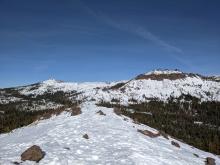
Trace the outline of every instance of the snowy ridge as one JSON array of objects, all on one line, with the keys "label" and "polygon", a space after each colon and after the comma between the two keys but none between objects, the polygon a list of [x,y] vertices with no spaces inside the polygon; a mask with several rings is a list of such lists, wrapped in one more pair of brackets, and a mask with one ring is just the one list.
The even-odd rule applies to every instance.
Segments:
[{"label": "snowy ridge", "polygon": [[[136,131],[139,129],[148,130],[156,133],[157,131],[147,126],[134,124],[130,119],[123,120],[124,117],[117,116],[111,108],[98,107],[92,102],[88,102],[81,105],[82,110],[82,114],[77,116],[71,116],[67,112],[63,113],[59,116],[32,124],[30,126],[14,130],[12,133],[0,135],[0,164],[7,165],[11,165],[15,161],[20,162],[20,154],[32,145],[39,145],[46,154],[44,158],[39,163],[39,165],[70,165],[74,164],[93,165],[100,164],[123,165],[186,165],[204,165],[205,160],[207,157],[211,157],[215,159],[216,164],[220,164],[220,159],[215,155],[202,151],[180,142],[171,138],[168,140],[161,136],[155,138],[151,138]],[[170,144],[172,140],[176,141],[180,145],[180,149]],[[100,116],[95,112],[102,110],[107,116]],[[34,162],[26,161],[21,164],[24,165],[31,165],[35,164]],[[89,139],[81,138],[85,134],[89,134]],[[196,153],[199,157],[195,156]]]},{"label": "snowy ridge", "polygon": [[[59,91],[67,92],[71,92],[75,91],[81,93],[78,97],[78,99],[94,100],[98,101],[105,101],[109,102],[113,99],[117,99],[123,104],[128,104],[130,100],[134,99],[138,102],[145,102],[154,99],[163,101],[167,101],[170,97],[177,98],[184,94],[185,95],[190,95],[198,98],[202,101],[220,101],[220,82],[205,79],[199,76],[195,75],[196,76],[186,76],[185,78],[175,79],[176,80],[163,79],[159,81],[150,79],[133,79],[130,81],[126,81],[107,83],[103,82],[81,83],[59,82],[55,80],[49,80],[42,82],[38,88],[32,90],[32,87],[27,87],[20,89],[20,93],[26,95],[41,95],[47,92],[51,92],[51,93]],[[148,74],[171,74],[176,73],[178,74],[183,72],[177,71],[169,71],[156,71],[146,73]],[[115,89],[111,89],[112,86],[119,84],[120,82],[125,84]]]},{"label": "snowy ridge", "polygon": [[134,99],[138,101],[139,102],[143,102],[147,101],[152,98],[160,100],[165,101],[171,97],[177,98],[181,96],[183,94],[190,94],[190,95],[201,99],[201,101],[220,101],[220,83],[212,81],[205,81],[198,77],[187,77],[186,79],[174,80],[166,80],[166,79],[162,81],[150,80],[133,80],[129,82],[121,88],[119,90],[109,91],[107,92],[99,90],[95,96],[98,100],[104,99],[104,101],[109,101],[113,98],[115,98],[119,100],[123,103],[125,104],[129,102],[129,99]]},{"label": "snowy ridge", "polygon": [[[1,89],[0,94],[0,103],[3,104],[11,102],[22,101],[18,97],[25,99],[32,98],[31,106],[29,102],[22,102],[18,104],[22,109],[41,110],[52,108],[57,108],[65,105],[59,104],[47,99],[45,94],[51,93],[55,93],[60,91],[64,92],[66,97],[73,101],[79,100],[81,104],[82,115],[72,116],[67,111],[58,116],[54,116],[49,119],[36,122],[26,127],[18,129],[6,134],[0,134],[0,164],[6,165],[10,165],[14,162],[20,162],[20,155],[29,147],[33,145],[38,145],[46,152],[46,156],[39,162],[39,165],[68,165],[77,164],[94,165],[98,164],[121,165],[186,165],[204,165],[207,157],[215,158],[216,164],[220,164],[220,158],[217,156],[192,147],[172,138],[167,139],[159,135],[154,138],[144,135],[137,131],[138,129],[150,131],[154,133],[158,133],[158,131],[145,125],[141,125],[136,124],[130,119],[124,116],[118,116],[114,113],[112,108],[99,107],[95,104],[103,101],[112,103],[116,100],[125,105],[136,102],[146,102],[152,99],[160,100],[166,102],[170,97],[177,98],[184,94],[193,96],[198,98],[202,101],[220,101],[220,82],[194,74],[191,76],[187,76],[171,80],[166,77],[159,80],[151,79],[133,79],[129,81],[122,81],[109,83],[101,82],[88,82],[82,83],[57,81],[53,79],[47,80],[39,83],[17,88],[12,88],[7,90]],[[147,74],[167,75],[172,74],[186,74],[179,71],[160,71],[147,72]],[[32,165],[37,163],[26,161],[21,165]],[[181,146],[179,148],[171,144],[171,140],[176,142]],[[96,113],[100,110],[106,115],[102,116]],[[85,134],[89,134],[89,139],[81,138]],[[195,124],[201,124],[201,121],[195,121]],[[37,96],[39,96],[43,95],[39,101]]]},{"label": "snowy ridge", "polygon": [[170,70],[164,69],[166,70],[156,70],[145,73],[144,75],[152,75],[153,74],[157,75],[164,74],[182,74],[183,72],[176,70]]},{"label": "snowy ridge", "polygon": [[89,90],[93,89],[97,87],[103,87],[108,85],[108,83],[100,82],[86,82],[82,83],[68,82],[63,82],[57,81],[53,79],[49,79],[49,80],[44,81],[40,84],[39,88],[37,88],[33,90],[31,88],[33,87],[26,87],[21,89],[20,93],[26,95],[41,95],[47,92],[49,92],[53,93],[59,91],[67,92],[71,92],[75,91],[80,92]]}]

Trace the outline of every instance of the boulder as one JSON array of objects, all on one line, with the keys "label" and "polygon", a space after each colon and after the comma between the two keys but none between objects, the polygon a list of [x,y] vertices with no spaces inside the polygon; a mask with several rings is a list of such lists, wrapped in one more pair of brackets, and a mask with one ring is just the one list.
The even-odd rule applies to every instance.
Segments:
[{"label": "boulder", "polygon": [[100,115],[106,116],[107,115],[100,110],[96,113]]},{"label": "boulder", "polygon": [[198,158],[199,158],[199,155],[194,153],[193,155]]},{"label": "boulder", "polygon": [[216,160],[210,157],[207,157],[206,160],[205,165],[216,165],[215,161]]},{"label": "boulder", "polygon": [[180,146],[177,142],[173,141],[171,141],[171,144],[175,146],[176,147],[180,148]]},{"label": "boulder", "polygon": [[45,156],[45,152],[43,152],[39,146],[35,145],[33,145],[33,146],[29,148],[21,154],[21,159],[22,161],[26,161],[26,160],[38,162]]},{"label": "boulder", "polygon": [[88,139],[89,139],[89,137],[86,133],[85,135],[84,133],[83,138]]}]

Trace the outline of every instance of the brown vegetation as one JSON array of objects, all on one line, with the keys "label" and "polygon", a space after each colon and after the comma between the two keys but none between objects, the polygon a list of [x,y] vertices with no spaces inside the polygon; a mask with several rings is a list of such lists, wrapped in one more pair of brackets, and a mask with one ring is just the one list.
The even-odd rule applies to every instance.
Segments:
[{"label": "brown vegetation", "polygon": [[71,116],[75,116],[81,114],[82,112],[80,107],[71,107]]}]

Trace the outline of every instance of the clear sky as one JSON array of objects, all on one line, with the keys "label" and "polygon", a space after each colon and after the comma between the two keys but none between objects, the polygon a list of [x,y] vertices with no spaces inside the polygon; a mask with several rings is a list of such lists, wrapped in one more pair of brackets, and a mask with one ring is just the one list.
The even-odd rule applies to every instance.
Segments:
[{"label": "clear sky", "polygon": [[4,87],[27,84],[40,81],[51,78],[67,81],[112,81],[116,80],[129,79],[138,74],[159,68],[170,69],[179,69],[188,72],[195,72],[207,75],[220,75],[220,0],[106,0],[0,0],[0,87]]}]

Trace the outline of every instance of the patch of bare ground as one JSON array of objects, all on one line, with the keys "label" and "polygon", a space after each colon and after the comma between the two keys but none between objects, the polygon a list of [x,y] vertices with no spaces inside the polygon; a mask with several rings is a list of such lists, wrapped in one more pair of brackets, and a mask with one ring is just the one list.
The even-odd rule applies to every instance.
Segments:
[{"label": "patch of bare ground", "polygon": [[160,136],[160,135],[159,131],[158,133],[154,133],[148,130],[142,130],[138,129],[137,131],[145,135],[146,136],[153,138],[155,138],[159,136]]},{"label": "patch of bare ground", "polygon": [[134,118],[133,121],[134,124],[136,124],[140,125],[140,123],[137,118]]},{"label": "patch of bare ground", "polygon": [[80,107],[76,106],[77,107],[71,107],[71,116],[73,116],[80,115],[82,112]]},{"label": "patch of bare ground", "polygon": [[138,128],[138,132],[142,133],[143,134],[152,138],[159,137],[157,136],[162,136],[166,139],[169,140],[168,134],[164,133],[166,132],[160,131],[158,133],[154,133],[148,130],[139,130]]},{"label": "patch of bare ground", "polygon": [[154,74],[146,75],[142,74],[137,76],[135,79],[138,80],[148,79],[161,81],[165,79],[173,80],[182,79],[186,78],[187,76],[186,74],[180,73],[177,74],[175,73],[171,74],[158,74],[160,75]]}]

